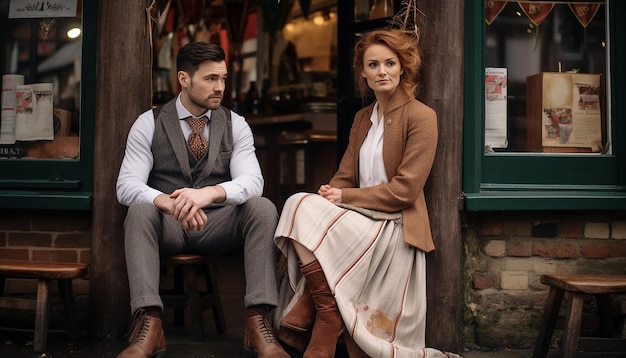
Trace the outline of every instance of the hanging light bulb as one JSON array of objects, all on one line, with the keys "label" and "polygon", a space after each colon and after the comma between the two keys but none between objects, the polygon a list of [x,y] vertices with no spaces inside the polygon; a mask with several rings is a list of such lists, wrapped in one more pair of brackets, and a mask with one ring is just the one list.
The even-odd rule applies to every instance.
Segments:
[{"label": "hanging light bulb", "polygon": [[320,13],[318,13],[313,19],[314,24],[318,25],[319,26],[323,25],[325,22],[324,16]]},{"label": "hanging light bulb", "polygon": [[75,27],[68,30],[67,33],[68,38],[73,39],[78,38],[81,34],[81,29],[77,27]]}]

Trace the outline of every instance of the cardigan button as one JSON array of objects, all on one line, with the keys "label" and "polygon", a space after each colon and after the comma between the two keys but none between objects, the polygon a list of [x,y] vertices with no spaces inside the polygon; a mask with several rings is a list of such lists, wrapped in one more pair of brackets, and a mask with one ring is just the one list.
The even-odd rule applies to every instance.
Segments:
[{"label": "cardigan button", "polygon": [[391,124],[391,120],[389,118],[387,121],[387,124]]}]

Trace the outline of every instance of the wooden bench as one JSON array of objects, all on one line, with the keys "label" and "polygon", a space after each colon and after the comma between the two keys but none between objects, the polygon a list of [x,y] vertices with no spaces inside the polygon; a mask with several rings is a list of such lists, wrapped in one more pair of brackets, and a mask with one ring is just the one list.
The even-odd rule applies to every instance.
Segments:
[{"label": "wooden bench", "polygon": [[[50,315],[51,299],[50,289],[53,281],[58,281],[59,297],[63,303],[66,317],[67,332],[70,339],[76,339],[78,335],[78,329],[76,321],[76,311],[72,283],[73,279],[85,277],[88,271],[88,266],[83,264],[4,259],[0,259],[0,307],[5,308],[35,311],[34,341],[33,346],[34,352],[45,352],[47,343],[48,327]],[[5,297],[5,283],[7,278],[33,279],[38,280],[36,299],[17,297]]]},{"label": "wooden bench", "polygon": [[[212,309],[217,332],[221,334],[226,332],[226,324],[217,284],[215,277],[214,258],[208,255],[186,254],[177,254],[179,255],[163,256],[161,264],[167,267],[172,267],[174,276],[174,289],[161,289],[161,295],[165,308],[173,308],[175,313],[174,318],[175,326],[184,326],[184,310],[188,307],[191,320],[193,339],[200,341],[205,339],[203,317],[203,312],[208,309]],[[206,286],[206,290],[201,290],[199,286],[199,279],[203,276]]]},{"label": "wooden bench", "polygon": [[[568,303],[560,346],[560,356],[567,358],[576,356],[578,351],[611,352],[618,352],[622,356],[626,356],[626,340],[619,338],[611,338],[612,328],[612,313],[611,294],[626,294],[626,275],[568,275],[547,274],[540,276],[541,283],[551,286],[545,305],[541,327],[534,349],[533,358],[542,358],[546,357],[563,298],[567,294]],[[598,307],[598,337],[580,337],[584,298],[588,294],[595,295]]]}]

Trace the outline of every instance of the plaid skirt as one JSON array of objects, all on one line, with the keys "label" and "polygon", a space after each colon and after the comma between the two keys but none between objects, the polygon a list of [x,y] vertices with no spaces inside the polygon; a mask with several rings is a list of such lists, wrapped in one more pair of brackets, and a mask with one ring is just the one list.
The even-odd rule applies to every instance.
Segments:
[{"label": "plaid skirt", "polygon": [[296,240],[311,251],[320,263],[335,298],[347,330],[361,349],[371,357],[449,357],[440,351],[425,347],[426,289],[425,253],[405,243],[402,237],[402,217],[400,213],[386,213],[334,204],[316,194],[299,193],[290,197],[285,204],[275,233],[275,242],[285,257],[286,273],[280,283],[280,302],[275,314],[276,325],[301,296],[304,286],[297,255],[290,240]]}]

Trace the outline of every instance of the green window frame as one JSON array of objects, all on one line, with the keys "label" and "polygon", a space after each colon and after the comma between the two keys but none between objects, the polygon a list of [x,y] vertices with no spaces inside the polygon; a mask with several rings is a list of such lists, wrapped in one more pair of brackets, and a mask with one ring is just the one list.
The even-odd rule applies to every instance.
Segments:
[{"label": "green window frame", "polygon": [[75,160],[33,159],[0,159],[0,208],[79,210],[90,210],[93,193],[93,152],[95,109],[97,29],[98,19],[98,1],[82,1],[82,37],[81,97],[80,140],[80,158]]},{"label": "green window frame", "polygon": [[598,156],[580,155],[565,155],[538,153],[484,153],[485,115],[484,82],[485,60],[485,1],[465,2],[465,33],[464,124],[463,185],[465,209],[469,211],[516,210],[626,210],[626,120],[626,93],[620,89],[626,81],[626,46],[619,39],[626,35],[626,22],[618,15],[626,13],[626,1],[608,1],[608,10],[610,50],[607,60],[610,65],[610,96],[612,153]]}]

